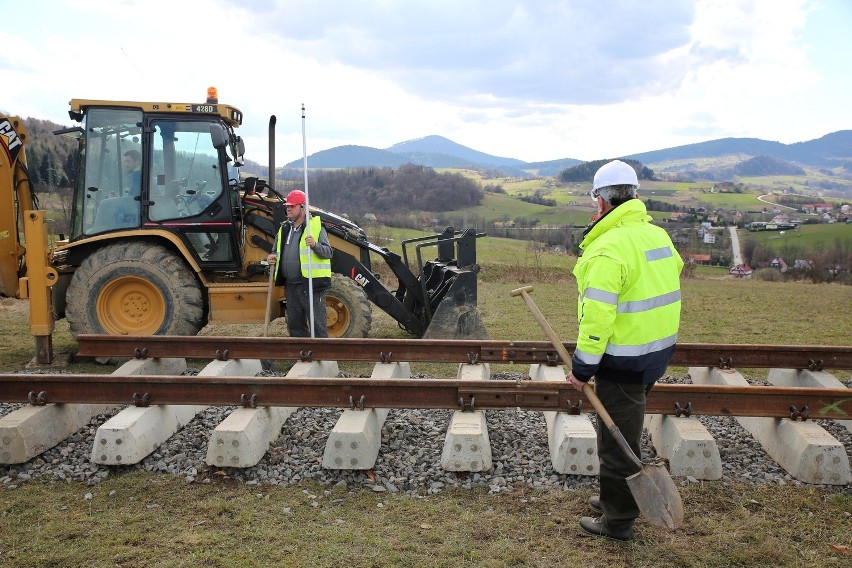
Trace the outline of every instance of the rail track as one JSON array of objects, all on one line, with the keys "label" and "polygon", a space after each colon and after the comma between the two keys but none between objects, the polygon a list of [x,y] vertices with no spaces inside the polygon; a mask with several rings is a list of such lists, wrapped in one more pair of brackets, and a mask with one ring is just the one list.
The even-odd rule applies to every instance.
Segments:
[{"label": "rail track", "polygon": [[[0,374],[0,402],[25,403],[30,408],[52,409],[90,405],[125,405],[139,412],[160,408],[203,408],[207,406],[235,406],[244,413],[276,413],[269,431],[258,433],[252,456],[208,452],[208,464],[247,468],[264,454],[292,410],[301,407],[342,407],[349,421],[361,421],[352,431],[338,428],[329,435],[329,444],[351,443],[349,453],[326,449],[322,467],[345,469],[368,469],[376,456],[359,454],[366,445],[376,455],[382,442],[374,437],[389,409],[447,409],[456,411],[448,429],[442,467],[457,471],[488,470],[490,455],[484,410],[545,411],[553,468],[562,473],[587,473],[594,471],[595,437],[584,411],[592,406],[564,381],[563,363],[550,345],[545,342],[271,338],[79,336],[79,356],[128,358],[135,366],[124,365],[111,375],[35,374]],[[852,392],[825,369],[852,369],[852,347],[678,344],[671,365],[689,367],[694,384],[658,384],[648,398],[649,428],[658,452],[671,460],[673,473],[718,479],[711,435],[695,436],[695,416],[731,416],[752,432],[785,468],[806,483],[852,484],[848,452],[833,438],[820,441],[815,419],[836,421],[852,431]],[[412,379],[409,374],[375,374],[369,378],[338,377],[337,361],[373,361],[379,369],[419,362],[459,363],[458,377],[451,379]],[[210,359],[217,369],[186,377],[156,366],[161,361]],[[529,380],[490,380],[489,364],[529,364]],[[258,376],[259,359],[298,361],[289,377]],[[768,368],[771,386],[748,384],[734,368]],[[10,431],[9,416],[0,418],[0,463],[10,463]],[[64,431],[29,445],[42,450],[61,441]],[[697,461],[674,455],[677,451],[700,453],[707,459]],[[213,432],[210,445],[234,444],[237,438],[217,438]],[[582,464],[559,451],[577,454],[580,449],[586,454]],[[127,443],[120,434],[95,444]],[[813,474],[812,460],[833,464]],[[125,445],[118,459],[132,464]],[[40,452],[31,448],[18,456],[28,459]],[[230,364],[254,360],[255,366],[235,367]],[[174,431],[157,433],[158,438],[168,438]],[[109,463],[104,450],[99,463]],[[791,457],[788,445],[798,448]]]}]

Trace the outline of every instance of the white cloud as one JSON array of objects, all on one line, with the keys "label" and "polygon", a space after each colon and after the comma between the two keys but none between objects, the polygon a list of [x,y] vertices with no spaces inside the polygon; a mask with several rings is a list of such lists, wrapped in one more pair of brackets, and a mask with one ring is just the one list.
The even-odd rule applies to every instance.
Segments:
[{"label": "white cloud", "polygon": [[[308,153],[344,144],[384,147],[409,139],[436,133],[485,152],[532,161],[570,157],[593,160],[730,136],[759,137],[793,143],[851,126],[842,120],[851,79],[838,62],[837,52],[852,52],[852,40],[838,18],[852,19],[852,10],[837,0],[742,0],[553,2],[493,0],[373,1],[337,0],[318,3],[273,0],[227,3],[222,0],[73,0],[52,2],[33,0],[8,6],[3,16],[22,25],[0,34],[2,44],[15,47],[0,54],[1,108],[15,113],[64,122],[69,98],[193,101],[203,99],[208,85],[218,86],[221,100],[239,107],[247,117],[242,131],[251,158],[265,163],[268,115],[278,116],[277,164],[301,157],[301,103],[307,106]],[[816,35],[815,25],[836,27],[831,48]]]}]

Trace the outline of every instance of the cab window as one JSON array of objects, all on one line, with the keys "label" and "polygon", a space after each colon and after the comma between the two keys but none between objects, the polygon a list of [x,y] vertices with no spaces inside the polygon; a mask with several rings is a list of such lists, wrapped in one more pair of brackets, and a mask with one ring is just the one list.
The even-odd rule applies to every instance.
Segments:
[{"label": "cab window", "polygon": [[213,145],[209,121],[161,121],[153,120],[151,124],[153,131],[150,162],[149,197],[150,204],[148,216],[151,221],[159,222],[197,216],[204,212],[223,193],[223,183],[220,169],[219,152]]},{"label": "cab window", "polygon": [[140,222],[142,179],[141,126],[142,112],[130,109],[92,109],[87,116],[85,129],[84,178],[84,197],[76,205],[84,234],[90,235],[112,230],[138,227]]}]

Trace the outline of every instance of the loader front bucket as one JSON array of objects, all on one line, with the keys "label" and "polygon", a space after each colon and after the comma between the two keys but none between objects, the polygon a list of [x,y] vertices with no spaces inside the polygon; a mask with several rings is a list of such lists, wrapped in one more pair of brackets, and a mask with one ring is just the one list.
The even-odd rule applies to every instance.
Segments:
[{"label": "loader front bucket", "polygon": [[438,304],[432,316],[423,338],[428,339],[480,339],[487,340],[491,338],[482,321],[477,304],[477,292],[476,271],[466,269],[457,271],[451,278],[451,282],[448,289]]},{"label": "loader front bucket", "polygon": [[[435,238],[415,239],[403,242],[403,252],[407,259],[406,244],[419,242],[416,247],[417,262],[420,270],[419,281],[423,296],[426,300],[424,304],[427,327],[423,337],[427,339],[491,339],[479,314],[477,300],[477,275],[480,269],[476,261],[476,239],[486,235],[471,229],[457,233],[452,227],[448,228]],[[424,263],[422,259],[422,249],[436,246],[438,254],[437,258]]]}]

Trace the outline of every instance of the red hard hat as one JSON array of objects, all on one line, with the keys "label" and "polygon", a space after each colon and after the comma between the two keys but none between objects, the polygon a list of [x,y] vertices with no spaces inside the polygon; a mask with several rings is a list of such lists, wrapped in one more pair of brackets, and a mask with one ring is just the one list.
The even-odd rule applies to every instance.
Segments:
[{"label": "red hard hat", "polygon": [[300,190],[293,190],[288,193],[286,198],[285,205],[302,205],[306,203],[306,196],[304,192]]}]

